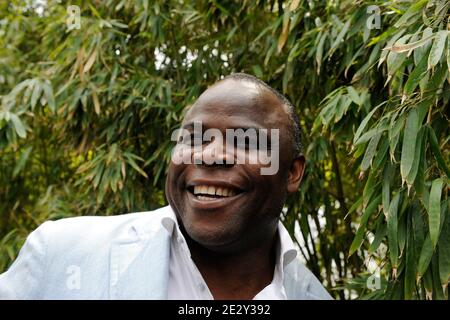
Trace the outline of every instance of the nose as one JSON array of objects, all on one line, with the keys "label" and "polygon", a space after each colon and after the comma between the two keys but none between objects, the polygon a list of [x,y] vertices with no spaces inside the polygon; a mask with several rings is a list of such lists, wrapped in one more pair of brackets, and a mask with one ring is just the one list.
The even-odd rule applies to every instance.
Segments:
[{"label": "nose", "polygon": [[212,139],[212,141],[208,143],[201,146],[193,151],[193,163],[198,166],[213,166],[230,167],[234,166],[234,150],[228,150],[224,144],[220,139]]}]

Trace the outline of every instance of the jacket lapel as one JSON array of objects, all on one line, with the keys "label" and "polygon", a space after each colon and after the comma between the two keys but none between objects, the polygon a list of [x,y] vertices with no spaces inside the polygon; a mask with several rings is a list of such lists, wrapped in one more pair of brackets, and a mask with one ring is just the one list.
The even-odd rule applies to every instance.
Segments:
[{"label": "jacket lapel", "polygon": [[170,238],[169,234],[161,225],[161,219],[155,219],[152,230],[136,235],[134,239],[117,240],[111,245],[110,260],[110,299],[167,299],[167,294],[169,271],[170,245]]}]

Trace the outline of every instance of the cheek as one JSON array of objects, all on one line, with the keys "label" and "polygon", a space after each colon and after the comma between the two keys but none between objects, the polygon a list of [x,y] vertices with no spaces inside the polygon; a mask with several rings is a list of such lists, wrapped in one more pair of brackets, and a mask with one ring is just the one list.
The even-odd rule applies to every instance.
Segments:
[{"label": "cheek", "polygon": [[287,185],[287,176],[284,170],[279,170],[276,174],[270,175],[265,175],[261,173],[261,169],[266,167],[269,165],[259,164],[254,165],[245,165],[245,170],[250,177],[253,182],[254,193],[260,204],[276,201],[281,198],[282,198],[286,191]]},{"label": "cheek", "polygon": [[166,182],[166,195],[169,201],[169,203],[174,202],[178,200],[179,202],[180,192],[183,187],[183,181],[184,172],[186,168],[186,165],[178,165],[171,162],[169,166]]},{"label": "cheek", "polygon": [[[236,164],[244,164],[252,167],[251,171],[255,171],[255,174],[262,175],[274,175],[278,174],[279,162],[279,155],[276,153],[269,150],[253,150],[247,150],[249,151],[240,150],[236,152]],[[264,168],[274,168],[273,174],[268,174]]]},{"label": "cheek", "polygon": [[190,146],[185,144],[177,144],[174,148],[171,155],[171,164],[175,166],[185,165],[193,163],[192,155],[195,148],[194,149]]}]

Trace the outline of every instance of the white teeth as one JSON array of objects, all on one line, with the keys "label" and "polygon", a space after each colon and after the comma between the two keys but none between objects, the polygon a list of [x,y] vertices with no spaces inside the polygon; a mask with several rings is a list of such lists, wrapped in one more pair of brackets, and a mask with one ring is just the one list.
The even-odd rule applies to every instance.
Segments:
[{"label": "white teeth", "polygon": [[200,195],[216,195],[226,197],[237,195],[235,191],[231,189],[223,187],[217,187],[209,185],[201,185],[199,186],[194,186],[194,195],[198,195],[198,198],[206,198],[211,199],[211,197],[206,197]]},{"label": "white teeth", "polygon": [[197,198],[200,200],[205,201],[209,201],[214,200],[214,198],[205,196],[198,196]]}]

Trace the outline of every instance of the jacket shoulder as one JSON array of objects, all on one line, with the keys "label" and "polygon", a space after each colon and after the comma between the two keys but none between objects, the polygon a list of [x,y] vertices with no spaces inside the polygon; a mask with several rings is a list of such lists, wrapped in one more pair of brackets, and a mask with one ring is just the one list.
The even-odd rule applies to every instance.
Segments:
[{"label": "jacket shoulder", "polygon": [[54,221],[47,221],[38,228],[35,233],[41,233],[42,243],[46,250],[46,261],[52,261],[51,265],[54,265],[62,259],[67,259],[69,257],[74,260],[83,261],[87,264],[91,261],[97,261],[96,257],[105,256],[104,259],[107,259],[112,243],[128,243],[135,242],[158,232],[162,227],[161,220],[172,213],[170,207],[164,207],[159,209],[152,211],[125,214],[113,216],[85,216],[66,218]]},{"label": "jacket shoulder", "polygon": [[[41,225],[29,235],[17,258],[8,270],[0,276],[0,299],[31,299],[77,297],[91,297],[96,298],[107,297],[109,293],[109,275],[111,271],[109,262],[112,257],[111,251],[115,243],[120,245],[125,244],[144,243],[138,239],[151,236],[150,231],[160,231],[162,226],[161,221],[164,217],[174,214],[169,207],[164,207],[159,210],[104,217],[98,216],[87,216],[68,218],[46,222]],[[83,290],[71,290],[67,284],[70,279],[78,274],[81,280]],[[132,252],[128,255],[133,256],[138,248],[132,245],[128,247]],[[116,267],[124,267],[116,264]]]},{"label": "jacket shoulder", "polygon": [[43,231],[53,238],[54,237],[59,240],[66,239],[70,240],[83,241],[107,239],[127,239],[139,236],[144,232],[161,227],[161,219],[166,216],[170,215],[170,207],[166,206],[152,211],[139,212],[110,216],[84,216],[65,218],[52,221],[48,221],[42,225]]}]

